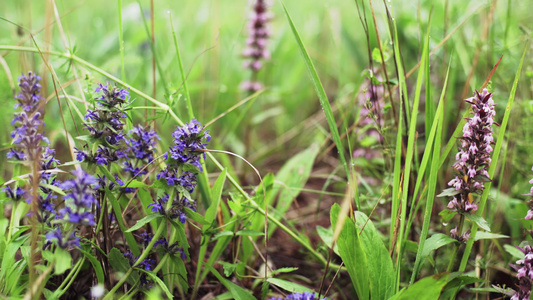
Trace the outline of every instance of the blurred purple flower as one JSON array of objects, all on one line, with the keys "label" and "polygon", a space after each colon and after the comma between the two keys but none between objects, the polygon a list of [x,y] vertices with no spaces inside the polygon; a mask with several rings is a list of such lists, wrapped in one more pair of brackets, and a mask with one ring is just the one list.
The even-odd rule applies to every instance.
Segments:
[{"label": "blurred purple flower", "polygon": [[254,92],[262,88],[262,84],[256,80],[256,74],[262,67],[262,61],[270,59],[271,55],[269,50],[266,48],[267,44],[267,40],[270,35],[270,31],[268,27],[268,23],[272,18],[272,13],[268,11],[270,4],[265,0],[256,0],[253,6],[253,11],[250,15],[247,27],[249,35],[246,42],[246,47],[242,52],[242,56],[246,59],[243,65],[244,69],[250,69],[252,73],[252,80],[248,81],[243,81],[240,86],[241,89],[250,92]]},{"label": "blurred purple flower", "polygon": [[46,234],[45,238],[47,239],[47,244],[51,244],[54,240],[57,240],[56,244],[61,248],[64,249],[68,249],[73,248],[80,247],[80,241],[79,237],[76,236],[75,231],[72,231],[70,235],[69,236],[65,238],[60,227],[58,227],[54,230],[53,230]]},{"label": "blurred purple flower", "polygon": [[518,291],[510,298],[513,300],[525,300],[530,299],[530,293],[532,288],[533,276],[533,248],[528,245],[523,248],[519,247],[516,247],[524,253],[524,258],[516,261],[516,265],[514,264],[510,264],[517,272],[517,277],[519,281]]},{"label": "blurred purple flower", "polygon": [[[315,293],[309,292],[305,292],[301,293],[293,293],[289,295],[288,294],[285,298],[277,297],[273,297],[266,299],[269,300],[319,300],[319,299],[317,295]],[[322,298],[320,300],[324,300],[327,298]]]}]

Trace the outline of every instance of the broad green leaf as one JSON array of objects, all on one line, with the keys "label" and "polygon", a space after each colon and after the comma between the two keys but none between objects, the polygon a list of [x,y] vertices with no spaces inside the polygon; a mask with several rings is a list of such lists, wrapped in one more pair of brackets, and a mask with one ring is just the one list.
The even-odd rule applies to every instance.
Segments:
[{"label": "broad green leaf", "polygon": [[388,299],[395,292],[393,263],[389,252],[385,246],[381,235],[377,230],[374,225],[365,214],[359,211],[355,211],[354,215],[356,223],[356,230],[361,231],[360,236],[360,240],[365,253],[368,266],[368,270],[370,282],[370,291],[372,299]]},{"label": "broad green leaf", "polygon": [[[370,299],[369,274],[369,264],[368,266],[366,255],[359,236],[358,229],[350,218],[347,217],[337,241],[340,255],[347,269],[356,292],[359,299]],[[341,209],[338,204],[334,204],[332,208],[331,207],[330,217],[332,228],[336,228],[339,215]]]},{"label": "broad green leaf", "polygon": [[414,299],[419,300],[431,300],[438,299],[444,286],[446,285],[449,274],[447,273],[441,273],[430,277],[426,277],[416,282],[408,288],[402,290],[388,300],[410,300]]},{"label": "broad green leaf", "polygon": [[[128,258],[124,257],[122,252],[116,248],[112,248],[108,256],[108,261],[111,266],[115,272],[120,274],[123,277],[130,267],[131,267]],[[139,280],[139,274],[136,272],[132,272],[128,277],[126,281],[130,284],[135,284],[136,281]]]},{"label": "broad green leaf", "polygon": [[[319,236],[326,245],[327,245],[329,249],[333,243],[333,231],[331,227],[327,229],[321,226],[317,226],[317,232]],[[333,249],[334,253],[340,256],[338,250],[338,246],[336,243]]]},{"label": "broad green leaf", "polygon": [[436,196],[439,197],[451,197],[456,195],[460,193],[461,193],[461,191],[454,188],[446,188],[448,189],[444,189],[441,193]]},{"label": "broad green leaf", "polygon": [[54,261],[55,259],[54,271],[55,275],[60,275],[64,273],[64,272],[72,267],[72,258],[70,253],[66,250],[59,247],[57,247],[54,252]]},{"label": "broad green leaf", "polygon": [[267,281],[268,282],[272,284],[290,292],[291,293],[313,292],[314,291],[310,289],[299,284],[295,283],[285,280],[277,278],[268,278]]},{"label": "broad green leaf", "polygon": [[489,232],[491,231],[488,223],[484,218],[480,216],[475,214],[470,214],[467,213],[463,214],[466,218],[467,219],[471,221],[476,223],[477,225],[478,226],[484,230]]},{"label": "broad green leaf", "polygon": [[127,232],[132,232],[142,227],[146,224],[155,219],[163,217],[161,214],[157,213],[155,213],[147,216],[137,221],[137,223],[126,231]]},{"label": "broad green leaf", "polygon": [[264,236],[264,232],[262,232],[251,230],[238,230],[235,235],[240,236]]},{"label": "broad green leaf", "polygon": [[523,259],[524,257],[524,253],[514,246],[506,244],[505,246],[504,244],[504,249],[514,258],[517,260]]},{"label": "broad green leaf", "polygon": [[437,233],[432,236],[426,240],[423,250],[421,254],[421,263],[423,263],[424,259],[433,251],[438,249],[441,247],[446,245],[457,241],[449,236],[441,233]]},{"label": "broad green leaf", "polygon": [[249,291],[246,290],[221,276],[216,269],[212,267],[207,264],[204,264],[205,266],[219,281],[221,283],[229,290],[234,298],[238,300],[256,300]]},{"label": "broad green leaf", "polygon": [[488,232],[478,232],[475,237],[475,241],[477,241],[483,239],[496,239],[505,238],[509,238],[509,236],[505,235],[492,233]]},{"label": "broad green leaf", "polygon": [[235,264],[222,261],[219,261],[219,263],[223,266],[224,274],[227,278],[228,277],[235,271],[239,264],[237,263]]}]

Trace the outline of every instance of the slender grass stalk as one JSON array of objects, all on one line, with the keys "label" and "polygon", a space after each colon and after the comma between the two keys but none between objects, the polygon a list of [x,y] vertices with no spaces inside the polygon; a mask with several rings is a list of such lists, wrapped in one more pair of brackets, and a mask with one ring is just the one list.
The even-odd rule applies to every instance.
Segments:
[{"label": "slender grass stalk", "polygon": [[[433,123],[431,127],[428,139],[428,143],[429,147],[426,147],[426,151],[423,158],[423,165],[426,158],[426,153],[432,153],[427,155],[427,159],[431,154],[432,160],[429,177],[429,189],[427,197],[424,216],[424,220],[421,233],[415,262],[412,275],[410,281],[411,286],[418,275],[418,272],[422,263],[422,254],[429,229],[433,209],[439,166],[439,158],[442,135],[442,130],[444,115],[444,105],[446,90],[448,82],[448,77],[451,65],[451,58],[450,60],[443,87]],[[421,167],[421,171],[417,179],[424,177],[424,172]],[[434,148],[431,147],[434,139]],[[416,196],[416,190],[414,195]]]},{"label": "slender grass stalk", "polygon": [[122,0],[118,0],[117,4],[118,8],[118,16],[119,36],[119,48],[121,67],[121,76],[122,80],[126,81],[125,69],[124,54],[124,47],[123,32],[122,11]]}]

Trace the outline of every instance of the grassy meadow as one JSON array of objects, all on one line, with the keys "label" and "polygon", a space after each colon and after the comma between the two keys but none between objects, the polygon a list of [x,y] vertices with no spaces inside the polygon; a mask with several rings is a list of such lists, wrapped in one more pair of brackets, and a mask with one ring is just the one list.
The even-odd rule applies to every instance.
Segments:
[{"label": "grassy meadow", "polygon": [[306,1],[222,0],[190,1],[149,0],[127,1],[1,0],[0,6],[0,231],[0,299],[512,299],[529,299],[533,278],[533,212],[528,201],[533,200],[533,70],[530,39],[533,31],[529,15],[530,1],[371,1]]}]

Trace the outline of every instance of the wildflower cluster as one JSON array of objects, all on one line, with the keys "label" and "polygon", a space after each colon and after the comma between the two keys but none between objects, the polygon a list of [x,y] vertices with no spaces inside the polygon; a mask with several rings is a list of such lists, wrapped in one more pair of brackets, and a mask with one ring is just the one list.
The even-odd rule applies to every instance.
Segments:
[{"label": "wildflower cluster", "polygon": [[[448,195],[453,197],[448,204],[448,208],[452,211],[463,213],[475,213],[478,208],[472,194],[482,194],[484,187],[484,182],[491,181],[487,169],[490,166],[493,140],[492,127],[495,115],[494,104],[491,93],[485,89],[480,93],[476,91],[475,97],[464,100],[472,106],[473,116],[469,118],[463,128],[463,136],[459,137],[462,143],[456,156],[456,161],[453,166],[456,173],[455,178],[447,184],[451,187],[440,195]],[[466,242],[470,237],[468,230],[461,235],[461,225],[450,231],[452,237],[462,242]]]},{"label": "wildflower cluster", "polygon": [[448,204],[448,208],[455,211],[472,213],[476,211],[478,207],[468,196],[473,193],[482,194],[484,187],[484,182],[490,181],[489,175],[487,169],[490,166],[493,140],[492,130],[493,120],[495,115],[494,104],[491,93],[484,89],[482,93],[476,92],[475,96],[464,101],[470,103],[474,114],[463,127],[463,135],[461,138],[461,146],[456,156],[456,162],[453,166],[457,173],[455,178],[447,184],[455,189],[457,193]]},{"label": "wildflower cluster", "polygon": [[256,80],[256,73],[262,68],[262,61],[270,59],[270,52],[266,49],[268,36],[270,36],[270,32],[268,28],[268,21],[272,18],[272,14],[268,11],[269,5],[267,0],[257,0],[253,6],[253,11],[250,16],[248,26],[247,24],[249,36],[246,42],[246,47],[243,51],[242,54],[246,59],[244,63],[244,68],[252,70],[252,80],[241,82],[241,89],[251,92],[254,92],[262,88],[262,83]]},{"label": "wildflower cluster", "polygon": [[[28,71],[28,75],[22,75],[19,79],[20,92],[15,98],[17,102],[15,109],[19,108],[21,111],[17,112],[11,124],[15,127],[11,134],[14,146],[7,154],[7,158],[21,161],[38,162],[38,171],[41,171],[37,178],[30,177],[30,183],[36,180],[39,182],[39,191],[36,198],[37,204],[37,211],[30,211],[29,215],[37,215],[38,220],[44,223],[49,221],[55,214],[54,206],[52,202],[56,197],[50,186],[59,186],[60,182],[54,173],[60,163],[55,157],[55,150],[48,147],[49,141],[43,133],[44,122],[43,119],[44,111],[43,107],[44,103],[44,99],[40,94],[41,86],[39,82],[41,78],[33,73]],[[27,191],[20,187],[12,188],[8,186],[0,191],[5,192],[8,198],[17,201],[25,197],[29,204],[32,200],[32,193],[31,189]],[[31,165],[32,168],[36,165]]]},{"label": "wildflower cluster", "polygon": [[128,172],[131,178],[147,174],[147,170],[142,170],[142,167],[150,163],[154,160],[154,152],[156,140],[160,139],[154,130],[150,130],[150,128],[146,128],[141,125],[138,125],[130,130],[127,137],[125,137],[126,148],[125,151],[129,159],[123,163],[124,167],[124,171]]},{"label": "wildflower cluster", "polygon": [[[319,300],[318,296],[314,293],[310,292],[304,292],[302,293],[295,293],[288,295],[284,298],[280,297],[272,297],[267,300]],[[320,300],[324,300],[327,298],[320,298]]]},{"label": "wildflower cluster", "polygon": [[42,152],[42,142],[48,143],[48,139],[41,132],[44,125],[43,116],[43,110],[41,106],[44,100],[40,94],[41,85],[39,83],[41,78],[30,71],[27,76],[23,75],[19,78],[20,93],[14,98],[19,102],[15,105],[15,109],[20,107],[21,111],[15,114],[15,117],[11,123],[15,128],[11,134],[13,141],[14,147],[8,152],[7,157],[10,159],[35,161],[39,160]]},{"label": "wildflower cluster", "polygon": [[127,157],[123,149],[125,135],[123,131],[124,124],[123,120],[126,116],[125,109],[129,104],[129,92],[125,89],[120,89],[115,86],[111,87],[108,82],[104,87],[101,83],[95,91],[97,93],[102,93],[101,97],[95,99],[96,103],[94,110],[89,110],[85,116],[86,123],[84,124],[90,135],[89,141],[98,141],[98,148],[94,151],[90,150],[84,151],[77,149],[77,159],[84,162],[95,163],[99,165],[106,165],[119,159]]},{"label": "wildflower cluster", "polygon": [[517,292],[511,297],[511,300],[526,300],[530,299],[530,293],[532,288],[533,278],[533,248],[528,245],[523,248],[519,247],[516,247],[525,254],[524,259],[518,260],[515,265],[511,264],[511,265],[517,272],[517,277],[519,281],[519,288]]},{"label": "wildflower cluster", "polygon": [[[518,247],[517,248],[524,253],[524,258],[520,260],[516,261],[516,264],[510,264],[517,272],[517,278],[519,282],[518,291],[513,295],[511,299],[514,300],[530,299],[530,293],[533,286],[533,249],[530,245],[526,245],[524,248]],[[532,186],[529,193],[523,195],[531,197],[531,200],[528,201],[530,208],[527,213],[525,217],[526,220],[533,220],[533,186]],[[533,185],[533,178],[528,182]],[[530,231],[530,235],[533,235],[533,232]]]}]

